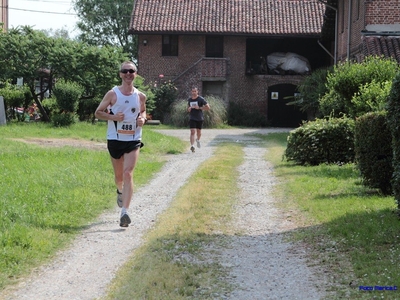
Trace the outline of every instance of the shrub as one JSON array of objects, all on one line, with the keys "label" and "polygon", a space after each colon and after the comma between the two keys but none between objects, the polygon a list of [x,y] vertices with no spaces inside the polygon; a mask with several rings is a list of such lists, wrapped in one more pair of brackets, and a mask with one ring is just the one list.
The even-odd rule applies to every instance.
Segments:
[{"label": "shrub", "polygon": [[156,86],[151,89],[154,95],[155,103],[155,107],[152,112],[153,119],[157,119],[164,123],[169,123],[169,115],[172,109],[172,105],[177,99],[178,91],[174,84],[170,81],[162,83],[160,86]]},{"label": "shrub", "polygon": [[390,92],[392,81],[377,82],[373,79],[372,82],[366,84],[360,87],[359,92],[355,94],[351,101],[353,105],[352,115],[356,116],[360,116],[365,114],[369,112],[377,111],[381,111],[385,109],[388,96]]},{"label": "shrub", "polygon": [[13,119],[17,119],[21,122],[23,119],[23,114],[16,113],[16,109],[20,107],[26,108],[31,100],[29,88],[25,85],[21,87],[19,86],[13,85],[9,82],[5,82],[0,90],[0,96],[3,96],[4,100],[5,109],[7,112],[7,117],[9,120]]},{"label": "shrub", "polygon": [[248,105],[246,105],[239,103],[229,102],[228,113],[228,124],[234,126],[260,127],[264,127],[269,125],[267,120],[266,115],[257,110],[250,110]]},{"label": "shrub", "polygon": [[60,79],[56,84],[53,90],[53,95],[55,96],[58,107],[61,112],[76,112],[78,108],[79,100],[82,95],[84,90],[82,86],[76,83],[67,81]]},{"label": "shrub", "polygon": [[400,71],[395,77],[393,81],[390,93],[388,99],[388,111],[387,115],[388,125],[391,131],[392,137],[393,165],[392,187],[399,214],[400,216],[400,129],[399,131],[400,125]]},{"label": "shrub", "polygon": [[355,126],[355,159],[362,178],[365,185],[371,188],[378,188],[386,195],[390,194],[392,189],[390,181],[393,173],[392,160],[391,133],[386,121],[386,111],[368,113],[356,119]]},{"label": "shrub", "polygon": [[[227,113],[225,105],[223,101],[220,97],[214,96],[208,96],[204,98],[209,104],[211,109],[208,111],[203,111],[204,119],[203,128],[211,128],[221,126],[227,123]],[[188,127],[189,123],[189,114],[187,111],[188,104],[186,99],[181,99],[174,102],[172,106],[170,118],[170,124],[179,127]]]},{"label": "shrub", "polygon": [[65,81],[61,78],[56,84],[53,90],[53,93],[56,99],[57,106],[57,110],[53,114],[52,122],[54,126],[68,126],[75,123],[75,114],[77,111],[81,95],[83,94],[84,88],[77,83]]},{"label": "shrub", "polygon": [[336,163],[340,164],[354,162],[354,120],[346,117],[342,118],[318,119],[314,121],[304,123],[299,127],[291,131],[288,137],[287,147],[284,154],[284,158],[288,161],[293,161],[302,165],[316,165],[324,163]]},{"label": "shrub", "polygon": [[[340,112],[352,117],[363,114],[365,111],[358,113],[356,105],[352,102],[353,96],[360,96],[361,93],[368,91],[365,87],[374,80],[376,84],[381,84],[387,81],[392,81],[394,77],[399,70],[399,66],[394,58],[385,58],[373,56],[369,56],[361,63],[354,63],[346,62],[335,66],[334,71],[329,73],[327,77],[327,85],[328,93],[323,97],[322,102],[324,102],[324,115],[326,116],[331,115],[339,106]],[[329,110],[329,104],[335,105]]]},{"label": "shrub", "polygon": [[87,99],[83,98],[79,100],[78,105],[77,113],[80,121],[84,121],[91,120],[93,124],[95,120],[95,116],[94,113],[97,107],[101,101],[103,99],[97,97],[91,98]]}]

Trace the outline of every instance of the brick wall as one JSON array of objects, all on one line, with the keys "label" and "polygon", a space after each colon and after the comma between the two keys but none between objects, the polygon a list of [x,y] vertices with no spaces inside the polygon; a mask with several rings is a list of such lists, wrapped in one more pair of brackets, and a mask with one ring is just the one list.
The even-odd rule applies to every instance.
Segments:
[{"label": "brick wall", "polygon": [[[349,57],[351,59],[362,57],[362,31],[365,30],[367,25],[383,25],[400,24],[400,0],[339,0],[338,7],[338,61],[344,61]],[[351,12],[351,21],[349,24],[349,12]]]},{"label": "brick wall", "polygon": [[400,24],[400,0],[377,0],[371,1],[371,0],[366,2],[365,14],[366,18],[366,24]]}]

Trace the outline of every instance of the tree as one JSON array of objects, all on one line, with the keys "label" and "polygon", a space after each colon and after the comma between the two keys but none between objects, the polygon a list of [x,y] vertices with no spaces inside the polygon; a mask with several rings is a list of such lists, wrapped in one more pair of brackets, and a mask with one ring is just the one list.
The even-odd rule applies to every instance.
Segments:
[{"label": "tree", "polygon": [[36,102],[42,114],[43,120],[48,121],[47,113],[41,105],[45,92],[50,91],[55,81],[62,78],[79,84],[84,87],[84,99],[91,99],[105,94],[114,84],[118,84],[118,69],[121,62],[128,59],[127,55],[123,53],[122,49],[108,46],[100,47],[63,38],[54,38],[46,36],[43,32],[34,30],[30,27],[23,27],[11,30],[9,32],[0,34],[0,81],[15,80],[21,76],[31,92],[31,99]]},{"label": "tree", "polygon": [[128,53],[131,57],[131,61],[135,57],[137,57],[137,38],[128,33],[133,5],[133,0],[117,0],[113,1],[107,0],[74,0],[74,8],[80,20],[77,25],[81,32],[81,34],[77,37],[88,44],[101,46],[108,45],[123,47],[123,52]]}]

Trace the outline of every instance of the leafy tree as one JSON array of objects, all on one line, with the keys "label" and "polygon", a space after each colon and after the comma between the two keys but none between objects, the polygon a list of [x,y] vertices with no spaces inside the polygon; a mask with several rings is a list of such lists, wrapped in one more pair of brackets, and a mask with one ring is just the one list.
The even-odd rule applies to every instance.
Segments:
[{"label": "leafy tree", "polygon": [[[23,28],[12,29],[8,32],[0,34],[0,80],[5,81],[9,79],[15,80],[21,76],[31,92],[31,100],[35,100],[42,114],[42,120],[49,121],[48,115],[41,104],[46,91],[51,91],[55,80],[63,79],[77,83],[84,87],[83,99],[90,99],[104,95],[111,87],[119,82],[118,69],[121,62],[128,59],[121,49],[109,46],[99,47],[63,38],[48,37],[44,32],[34,30],[30,27],[21,27]],[[39,85],[39,91],[37,91],[38,83],[46,83]]]},{"label": "leafy tree", "polygon": [[128,33],[133,5],[133,0],[117,0],[113,1],[107,0],[74,0],[74,8],[80,20],[77,25],[81,32],[78,38],[83,41],[89,44],[102,46],[107,45],[118,46],[123,48],[123,52],[130,54],[132,61],[137,55],[137,38]]}]

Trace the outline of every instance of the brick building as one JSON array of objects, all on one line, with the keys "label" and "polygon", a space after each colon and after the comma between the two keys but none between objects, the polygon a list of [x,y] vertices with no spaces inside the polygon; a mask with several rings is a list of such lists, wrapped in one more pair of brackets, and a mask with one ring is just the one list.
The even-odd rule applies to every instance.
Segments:
[{"label": "brick building", "polygon": [[295,107],[285,104],[293,99],[287,98],[295,94],[297,85],[301,82],[305,74],[289,70],[272,70],[269,64],[265,64],[267,58],[276,53],[295,54],[308,60],[310,71],[333,64],[331,35],[326,41],[321,35],[326,8],[324,3],[314,0],[196,0],[135,0],[129,32],[139,37],[138,58],[138,72],[148,83],[172,80],[178,88],[181,100],[190,97],[190,86],[198,86],[203,97],[213,94],[219,96],[229,105],[236,105],[258,118],[264,118],[270,126],[297,127],[307,116]]},{"label": "brick building", "polygon": [[[400,0],[328,0],[327,3],[337,8],[338,18],[338,30],[337,47],[338,61],[344,61],[349,60],[362,61],[365,56],[372,55],[383,55],[387,57],[393,57],[400,63]],[[331,19],[334,14],[330,13]]]}]

